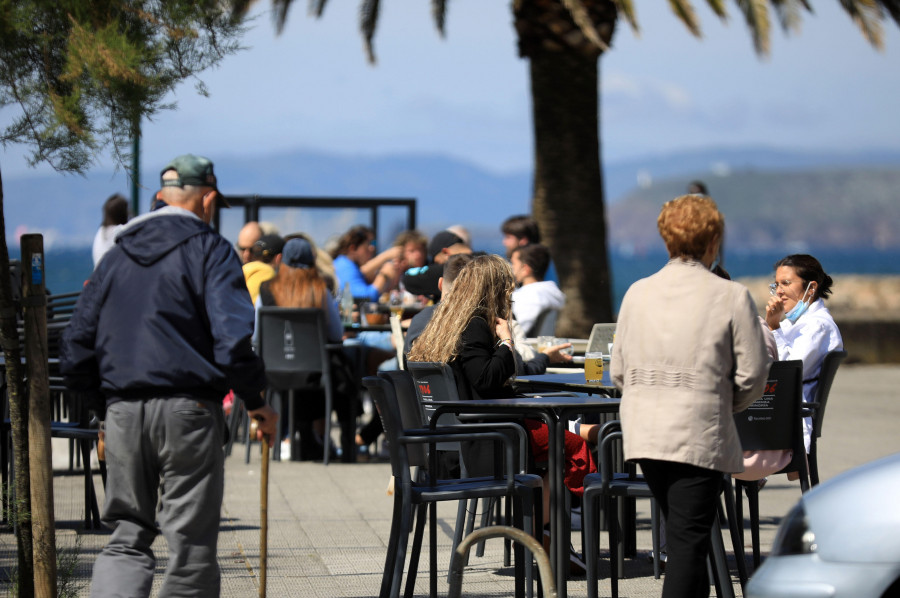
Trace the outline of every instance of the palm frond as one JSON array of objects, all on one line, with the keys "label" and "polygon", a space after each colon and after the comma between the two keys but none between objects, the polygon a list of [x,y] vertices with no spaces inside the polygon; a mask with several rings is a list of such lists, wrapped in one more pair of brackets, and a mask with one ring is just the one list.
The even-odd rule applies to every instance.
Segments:
[{"label": "palm frond", "polygon": [[446,18],[447,0],[432,0],[431,5],[432,15],[437,29],[440,35],[443,37],[445,36],[445,26]]},{"label": "palm frond", "polygon": [[690,0],[669,0],[669,4],[676,17],[684,23],[692,35],[698,37],[702,37],[699,21]]},{"label": "palm frond", "polygon": [[380,0],[363,0],[360,6],[359,15],[360,13],[360,27],[364,40],[364,45],[368,61],[373,65],[376,61],[373,46],[373,40],[378,17]]},{"label": "palm frond", "polygon": [[623,16],[630,26],[635,34],[636,35],[640,35],[640,29],[637,21],[636,14],[632,0],[615,0],[615,3],[618,13]]},{"label": "palm frond", "polygon": [[840,0],[840,4],[859,28],[866,40],[876,48],[880,50],[883,49],[883,31],[881,25],[881,21],[884,17],[884,13],[880,4],[874,0]]},{"label": "palm frond", "polygon": [[309,7],[308,11],[310,15],[315,17],[320,18],[324,12],[324,10],[327,0],[309,0]]},{"label": "palm frond", "polygon": [[799,32],[802,20],[801,11],[804,8],[811,12],[811,9],[805,0],[772,0],[773,7],[781,25],[785,33]]},{"label": "palm frond", "polygon": [[592,20],[589,13],[582,0],[563,0],[564,7],[568,10],[572,17],[574,22],[589,41],[602,51],[606,51],[609,49],[606,43],[603,41]]},{"label": "palm frond", "polygon": [[880,0],[880,3],[891,16],[898,25],[900,25],[900,0]]},{"label": "palm frond", "polygon": [[280,35],[282,33],[286,23],[287,17],[292,1],[290,0],[272,0],[273,12],[273,17],[275,21],[276,29],[276,33]]},{"label": "palm frond", "polygon": [[228,5],[232,19],[239,19],[247,15],[251,5],[255,3],[256,0],[229,0]]},{"label": "palm frond", "polygon": [[725,4],[725,0],[707,0],[707,4],[720,19],[724,21],[727,20],[727,12]]},{"label": "palm frond", "polygon": [[767,56],[770,48],[770,22],[768,8],[768,2],[765,0],[736,0],[738,5],[744,16],[753,37],[754,47],[757,53],[762,56]]}]

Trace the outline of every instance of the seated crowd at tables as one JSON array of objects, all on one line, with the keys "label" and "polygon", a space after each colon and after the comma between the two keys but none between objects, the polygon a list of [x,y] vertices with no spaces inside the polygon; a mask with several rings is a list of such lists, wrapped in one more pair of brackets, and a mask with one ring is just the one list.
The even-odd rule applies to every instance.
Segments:
[{"label": "seated crowd at tables", "polygon": [[[621,412],[625,459],[639,464],[665,517],[668,560],[664,594],[708,595],[709,584],[704,563],[722,473],[758,480],[780,469],[791,454],[762,455],[742,452],[732,416],[760,398],[772,360],[803,360],[803,400],[813,398],[825,354],[842,348],[842,338],[824,302],[831,295],[833,281],[816,258],[802,254],[789,255],[775,263],[771,295],[761,318],[748,290],[728,276],[718,264],[725,221],[711,197],[692,192],[664,204],[656,223],[671,258],[657,273],[634,283],[625,295],[617,318],[616,339],[610,359],[611,379],[622,395]],[[415,230],[402,233],[391,247],[377,254],[374,231],[364,226],[355,226],[343,235],[330,253],[318,248],[307,235],[291,235],[281,239],[252,222],[244,230],[260,232],[256,239],[241,235],[240,246],[248,287],[257,304],[325,309],[329,340],[362,347],[364,373],[398,366],[390,332],[345,330],[338,312],[338,297],[349,292],[355,300],[380,301],[401,293],[403,302],[422,308],[409,320],[402,355],[410,360],[449,363],[462,398],[508,397],[516,394],[510,382],[516,375],[543,373],[550,364],[571,361],[560,344],[536,352],[524,339],[543,309],[565,309],[565,296],[556,284],[550,253],[530,216],[508,218],[501,228],[507,258],[473,252],[467,230],[459,228],[440,231],[429,240]],[[582,435],[568,434],[565,441],[565,481],[571,493],[580,494],[583,476],[596,470],[588,426],[582,426]],[[370,446],[382,429],[375,414],[355,438],[355,446],[343,446],[345,460],[354,460],[359,446]],[[358,417],[359,390],[346,383],[347,395],[334,402],[339,419]],[[538,460],[547,450],[546,425],[526,419],[532,454]],[[310,447],[322,432],[323,409],[311,407],[301,416],[312,421]],[[360,364],[346,359],[338,370],[358,383]],[[809,451],[810,421],[806,421],[804,433]]]}]

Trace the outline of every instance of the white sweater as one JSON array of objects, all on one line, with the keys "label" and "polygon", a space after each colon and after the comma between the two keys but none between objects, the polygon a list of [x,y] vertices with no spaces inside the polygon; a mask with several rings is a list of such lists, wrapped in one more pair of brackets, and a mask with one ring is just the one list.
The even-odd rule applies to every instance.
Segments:
[{"label": "white sweater", "polygon": [[546,308],[563,309],[565,302],[565,296],[555,283],[551,281],[541,281],[525,285],[514,291],[512,297],[513,305],[512,309],[516,320],[527,333],[535,323],[540,313]]}]

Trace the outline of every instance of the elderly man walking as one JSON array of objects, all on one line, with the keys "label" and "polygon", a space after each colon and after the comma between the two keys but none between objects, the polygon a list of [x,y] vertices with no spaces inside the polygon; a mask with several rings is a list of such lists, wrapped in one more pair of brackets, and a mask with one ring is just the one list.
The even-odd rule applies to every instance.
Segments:
[{"label": "elderly man walking", "polygon": [[219,190],[210,160],[186,154],[173,160],[161,173],[162,188],[154,210],[129,222],[117,235],[115,247],[108,252],[85,287],[63,339],[60,364],[68,386],[75,391],[100,392],[106,400],[106,454],[108,473],[103,522],[114,529],[107,544],[95,561],[91,593],[93,597],[150,596],[156,562],[150,545],[161,531],[168,544],[169,558],[160,596],[219,596],[220,582],[216,553],[224,480],[224,418],[221,400],[231,388],[244,400],[251,416],[258,418],[261,434],[274,434],[278,415],[260,398],[265,381],[263,364],[250,345],[255,318],[238,257],[230,244],[210,227]]}]

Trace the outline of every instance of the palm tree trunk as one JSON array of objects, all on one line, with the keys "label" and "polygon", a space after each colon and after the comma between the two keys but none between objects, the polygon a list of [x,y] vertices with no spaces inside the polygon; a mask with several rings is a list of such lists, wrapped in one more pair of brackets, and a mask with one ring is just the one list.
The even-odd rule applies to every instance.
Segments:
[{"label": "palm tree trunk", "polygon": [[550,249],[559,278],[560,286],[566,297],[566,306],[559,320],[557,329],[559,335],[586,338],[594,322],[613,322],[611,291],[612,283],[608,258],[604,196],[600,160],[598,112],[598,58],[570,52],[538,51],[529,55],[535,141],[535,158],[533,214]]},{"label": "palm tree trunk", "polygon": [[27,426],[28,421],[27,404],[23,391],[23,369],[21,363],[21,352],[17,329],[17,311],[13,303],[8,251],[5,233],[5,221],[3,207],[2,171],[0,171],[0,342],[3,348],[5,360],[5,370],[13,443],[15,479],[11,481],[15,488],[16,501],[9,510],[9,517],[16,530],[18,557],[18,595],[24,597],[34,595],[33,560],[33,546],[30,507],[30,487]]}]

